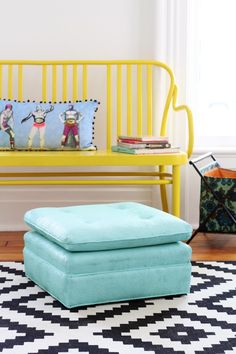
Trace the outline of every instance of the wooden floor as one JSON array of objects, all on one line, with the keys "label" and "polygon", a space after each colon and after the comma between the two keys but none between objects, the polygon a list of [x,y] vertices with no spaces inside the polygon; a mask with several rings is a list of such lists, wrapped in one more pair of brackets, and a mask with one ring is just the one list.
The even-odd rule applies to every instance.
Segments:
[{"label": "wooden floor", "polygon": [[[223,260],[221,261],[230,260],[236,260],[236,235],[220,234],[199,234],[192,240],[191,245],[193,252],[192,260]],[[23,256],[22,252],[23,250],[23,236],[24,232],[0,232],[0,261],[23,261]]]}]

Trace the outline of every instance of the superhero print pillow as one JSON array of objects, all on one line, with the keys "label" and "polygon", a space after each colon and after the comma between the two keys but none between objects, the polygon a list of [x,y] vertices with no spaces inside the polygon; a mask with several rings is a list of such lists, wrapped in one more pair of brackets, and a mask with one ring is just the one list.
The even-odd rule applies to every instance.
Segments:
[{"label": "superhero print pillow", "polygon": [[95,150],[93,143],[93,124],[95,112],[97,111],[99,102],[95,100],[85,101],[80,101],[73,103],[45,103],[23,102],[0,100],[0,150],[16,149],[17,150],[61,150],[63,149],[72,150],[76,149],[81,150]]}]

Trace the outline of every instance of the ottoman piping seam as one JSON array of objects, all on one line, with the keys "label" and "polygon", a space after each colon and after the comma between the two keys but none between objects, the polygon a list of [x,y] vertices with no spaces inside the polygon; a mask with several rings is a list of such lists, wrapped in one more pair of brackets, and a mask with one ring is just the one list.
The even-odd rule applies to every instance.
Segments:
[{"label": "ottoman piping seam", "polygon": [[[71,243],[63,241],[62,241],[54,236],[54,235],[42,228],[40,229],[33,223],[26,220],[29,224],[31,226],[35,227],[36,231],[38,231],[40,234],[40,231],[44,232],[46,235],[51,237],[52,239],[57,241],[60,246],[60,244],[67,245],[80,245],[80,244],[84,245],[88,245],[94,243],[98,244],[102,242],[105,243],[113,242],[111,243],[125,242],[137,240],[138,239],[121,239],[111,240],[105,241],[107,240],[101,240],[89,242]],[[138,241],[147,240],[149,239],[150,240],[161,237],[172,236],[177,236],[177,237],[182,234],[184,235],[182,239],[178,241],[185,241],[187,236],[188,238],[192,235],[185,232],[181,232],[183,233],[168,234],[164,234],[156,236],[148,237],[149,236],[140,238],[139,237]],[[177,242],[175,241],[171,241],[167,243],[172,243]]]}]

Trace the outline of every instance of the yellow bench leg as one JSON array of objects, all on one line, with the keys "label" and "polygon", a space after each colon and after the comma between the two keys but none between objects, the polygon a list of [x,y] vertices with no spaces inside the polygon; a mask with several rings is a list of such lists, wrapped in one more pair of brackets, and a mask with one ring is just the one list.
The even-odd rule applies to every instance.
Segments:
[{"label": "yellow bench leg", "polygon": [[[162,204],[162,209],[163,211],[168,213],[169,212],[168,205],[167,194],[166,190],[166,186],[164,185],[160,185],[161,198]],[[160,173],[164,173],[165,172],[165,168],[166,167],[162,166],[161,165],[159,169]]]},{"label": "yellow bench leg", "polygon": [[174,167],[173,165],[173,176],[172,195],[172,214],[175,216],[180,217],[180,167],[179,165],[175,165]]}]

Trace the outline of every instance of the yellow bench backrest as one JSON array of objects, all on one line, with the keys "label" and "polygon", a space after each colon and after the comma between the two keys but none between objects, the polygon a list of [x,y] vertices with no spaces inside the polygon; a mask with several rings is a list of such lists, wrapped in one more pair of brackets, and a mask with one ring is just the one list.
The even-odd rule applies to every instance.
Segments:
[{"label": "yellow bench backrest", "polygon": [[[170,105],[173,103],[174,110],[179,110],[183,109],[187,111],[189,122],[189,137],[188,154],[191,155],[193,140],[192,121],[191,112],[187,106],[176,107],[177,87],[174,80],[174,76],[171,70],[166,64],[155,61],[131,60],[121,61],[117,60],[107,61],[90,60],[84,61],[73,60],[67,61],[55,61],[3,60],[0,63],[0,98],[16,99],[20,101],[30,99],[55,102],[62,101],[75,101],[81,99],[100,98],[92,96],[90,92],[94,83],[104,89],[105,87],[105,95],[106,115],[106,147],[109,149],[114,141],[114,137],[121,134],[134,135],[153,135],[155,134],[166,135],[167,118]],[[154,91],[156,78],[153,73],[157,67],[168,74],[168,88],[164,101],[160,124],[160,129],[157,133],[156,117],[153,113],[158,93]],[[40,97],[24,97],[28,87],[40,88],[41,92]],[[103,81],[98,82],[100,76],[96,74],[101,67],[103,67]],[[93,78],[88,77],[93,70]],[[97,69],[94,76],[94,69]]]}]

